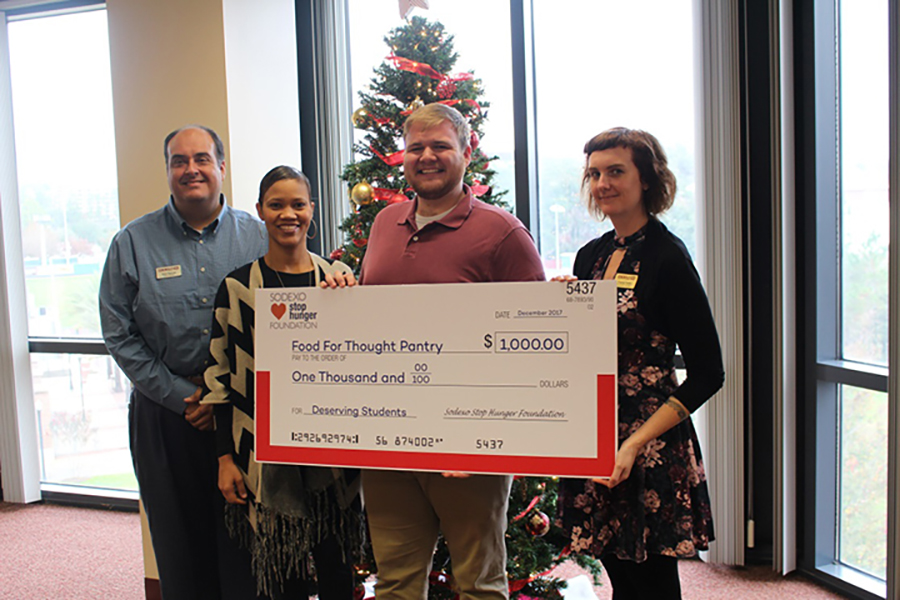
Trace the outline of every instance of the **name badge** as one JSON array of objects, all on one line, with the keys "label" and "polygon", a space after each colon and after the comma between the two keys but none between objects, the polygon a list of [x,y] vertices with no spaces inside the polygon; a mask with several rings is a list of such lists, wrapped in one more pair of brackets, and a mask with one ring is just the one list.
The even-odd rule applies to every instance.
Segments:
[{"label": "name badge", "polygon": [[617,287],[623,289],[634,289],[638,280],[638,275],[630,274],[617,273],[616,276]]},{"label": "name badge", "polygon": [[156,268],[156,278],[159,280],[170,278],[179,277],[182,275],[182,270],[180,265],[170,266],[160,267]]}]

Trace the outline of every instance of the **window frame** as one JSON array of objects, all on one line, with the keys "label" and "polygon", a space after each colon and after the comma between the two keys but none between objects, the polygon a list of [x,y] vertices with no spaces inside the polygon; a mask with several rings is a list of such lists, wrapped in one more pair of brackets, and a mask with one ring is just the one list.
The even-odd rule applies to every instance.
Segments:
[{"label": "window frame", "polygon": [[[37,462],[26,460],[12,467],[9,460],[3,463],[12,473],[4,473],[4,490],[9,489],[8,500],[27,502],[38,499],[34,494],[37,489],[41,500],[80,506],[112,508],[137,512],[138,508],[138,492],[40,482],[40,470]],[[34,421],[34,405],[32,375],[29,365],[15,367],[17,414],[15,419],[4,421],[18,428],[10,438],[15,440],[19,455],[40,457],[41,451],[35,428],[26,426]],[[77,0],[55,1],[38,0],[31,2],[14,2],[9,9],[0,1],[0,25],[6,30],[8,22],[58,16],[71,13],[107,9],[103,0]],[[51,338],[28,335],[26,325],[22,360],[29,362],[32,353],[64,354],[109,355],[104,342],[98,338]],[[24,299],[24,275],[21,251],[21,226],[17,210],[3,214],[4,237],[9,237],[7,248],[18,242],[18,253],[7,254],[2,269],[6,285],[11,279],[21,280],[20,293]],[[10,301],[10,318],[28,322],[24,301]],[[6,63],[4,69],[7,82],[3,85],[9,85],[8,48],[4,48],[0,58]],[[10,145],[13,158],[16,150],[12,146],[12,126],[10,136],[2,142]],[[18,188],[14,165],[10,177],[14,188]],[[18,200],[14,194],[10,194],[18,206]],[[30,418],[24,413],[29,410],[32,414]],[[3,406],[5,411],[13,406]],[[17,347],[17,340],[10,340]]]},{"label": "window frame", "polygon": [[[889,543],[892,520],[896,520],[897,509],[888,501],[888,527],[887,582],[839,561],[841,385],[888,393],[889,405],[896,404],[896,397],[890,394],[891,368],[843,359],[841,340],[842,329],[840,111],[839,10],[841,0],[795,0],[795,45],[793,49],[797,76],[796,85],[797,189],[798,303],[798,310],[803,316],[798,323],[798,364],[801,370],[798,409],[800,471],[797,509],[800,516],[800,569],[809,576],[852,597],[871,599],[890,597],[897,584],[890,566],[897,559]],[[896,316],[891,314],[890,331],[897,329]],[[897,162],[896,149],[891,150],[891,163]],[[889,447],[895,436],[889,426]],[[896,36],[896,25],[891,25],[891,36]],[[895,119],[891,126],[892,133],[898,126]],[[896,0],[890,0],[890,6],[896,8]],[[888,455],[888,469],[893,460]]]}]

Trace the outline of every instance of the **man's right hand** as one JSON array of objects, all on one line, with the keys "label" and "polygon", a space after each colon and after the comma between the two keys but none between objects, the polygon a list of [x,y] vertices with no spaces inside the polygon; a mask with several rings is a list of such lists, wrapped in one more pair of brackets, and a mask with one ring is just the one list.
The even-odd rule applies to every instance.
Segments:
[{"label": "man's right hand", "polygon": [[247,493],[240,470],[235,464],[231,455],[227,454],[219,457],[219,463],[218,486],[226,501],[231,504],[246,504]]}]

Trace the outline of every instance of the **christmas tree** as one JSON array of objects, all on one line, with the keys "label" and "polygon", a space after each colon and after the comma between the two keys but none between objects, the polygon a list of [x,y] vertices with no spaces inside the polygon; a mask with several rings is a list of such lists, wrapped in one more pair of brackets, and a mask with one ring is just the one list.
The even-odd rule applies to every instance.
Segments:
[{"label": "christmas tree", "polygon": [[453,36],[446,34],[442,24],[414,16],[403,26],[394,29],[384,38],[391,54],[376,68],[368,91],[359,91],[361,106],[351,115],[354,126],[366,132],[363,140],[353,145],[357,160],[345,166],[341,178],[346,182],[355,210],[340,226],[345,235],[345,243],[331,254],[332,258],[341,260],[358,272],[365,250],[371,226],[377,213],[389,204],[409,200],[412,196],[401,169],[403,160],[402,131],[406,117],[419,107],[434,102],[440,102],[453,107],[466,117],[472,130],[472,156],[464,178],[476,197],[485,202],[506,207],[501,198],[506,192],[495,191],[491,184],[495,174],[489,163],[498,157],[485,155],[479,145],[489,103],[478,99],[483,95],[482,82],[470,72],[451,74],[458,57],[453,48]]}]

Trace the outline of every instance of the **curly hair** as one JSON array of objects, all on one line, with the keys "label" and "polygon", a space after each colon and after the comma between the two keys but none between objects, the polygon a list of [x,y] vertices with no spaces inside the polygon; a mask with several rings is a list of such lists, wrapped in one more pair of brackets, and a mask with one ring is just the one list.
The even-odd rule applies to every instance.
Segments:
[{"label": "curly hair", "polygon": [[669,168],[666,154],[659,142],[652,134],[641,130],[616,127],[607,130],[591,138],[584,146],[585,164],[581,189],[585,193],[588,210],[594,216],[602,219],[604,216],[590,194],[588,183],[589,179],[588,164],[592,153],[617,147],[631,149],[633,161],[639,172],[641,181],[647,187],[641,199],[645,209],[649,215],[658,215],[669,209],[673,203],[677,188],[675,176]]}]

